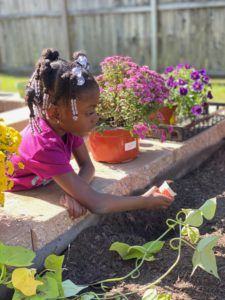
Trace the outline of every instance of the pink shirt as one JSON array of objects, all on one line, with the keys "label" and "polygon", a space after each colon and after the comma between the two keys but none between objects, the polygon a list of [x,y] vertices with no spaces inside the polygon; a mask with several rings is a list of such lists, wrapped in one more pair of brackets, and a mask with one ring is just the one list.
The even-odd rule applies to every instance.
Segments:
[{"label": "pink shirt", "polygon": [[[40,118],[38,122],[42,130],[41,134],[36,131],[32,134],[29,124],[21,133],[22,139],[19,150],[20,156],[14,155],[11,159],[15,168],[15,173],[10,178],[14,183],[14,187],[9,191],[16,191],[30,189],[42,185],[44,185],[51,181],[52,177],[58,175],[73,171],[70,161],[73,150],[83,144],[83,138],[81,137],[75,136],[70,133],[66,134],[66,141],[64,142],[60,136],[55,133],[45,120]],[[17,165],[18,162],[22,162],[26,168],[20,170]]]}]

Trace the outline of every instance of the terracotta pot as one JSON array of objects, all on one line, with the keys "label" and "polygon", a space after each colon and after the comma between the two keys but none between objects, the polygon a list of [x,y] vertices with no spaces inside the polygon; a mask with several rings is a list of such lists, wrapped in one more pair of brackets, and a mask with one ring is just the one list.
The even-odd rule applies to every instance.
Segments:
[{"label": "terracotta pot", "polygon": [[107,130],[102,132],[94,132],[90,133],[88,145],[93,157],[96,161],[110,163],[120,163],[129,161],[137,157],[139,150],[139,143],[137,138],[132,137],[128,130],[120,129],[115,129],[111,130]]},{"label": "terracotta pot", "polygon": [[150,120],[152,120],[156,118],[156,115],[158,112],[162,114],[163,118],[163,119],[160,123],[168,125],[173,125],[175,122],[175,118],[174,113],[175,115],[176,106],[172,107],[174,108],[164,107],[162,107],[157,111],[153,113],[150,114]]}]

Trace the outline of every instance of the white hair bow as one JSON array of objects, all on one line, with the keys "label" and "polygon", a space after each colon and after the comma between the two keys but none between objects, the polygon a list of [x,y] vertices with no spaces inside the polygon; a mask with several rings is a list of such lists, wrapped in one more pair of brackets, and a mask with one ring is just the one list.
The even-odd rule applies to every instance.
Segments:
[{"label": "white hair bow", "polygon": [[89,64],[86,56],[84,55],[79,55],[77,59],[75,61],[77,65],[72,69],[72,73],[77,77],[77,84],[78,86],[82,86],[85,82],[85,80],[83,76],[82,75],[82,71],[83,69],[88,70],[89,68]]}]

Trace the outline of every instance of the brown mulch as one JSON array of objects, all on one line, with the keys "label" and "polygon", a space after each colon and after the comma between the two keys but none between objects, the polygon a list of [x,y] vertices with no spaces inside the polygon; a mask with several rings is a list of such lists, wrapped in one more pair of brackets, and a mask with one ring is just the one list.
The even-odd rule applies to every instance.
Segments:
[{"label": "brown mulch", "polygon": [[[64,279],[68,278],[77,284],[84,284],[98,281],[105,278],[123,276],[133,269],[134,265],[134,260],[126,261],[121,260],[117,253],[109,250],[110,245],[116,241],[125,242],[131,245],[142,244],[155,239],[166,229],[165,221],[168,217],[173,218],[181,208],[198,208],[208,199],[217,196],[217,210],[215,218],[211,221],[205,222],[200,231],[203,236],[208,234],[219,235],[220,239],[215,249],[217,259],[218,271],[221,280],[216,279],[211,275],[198,268],[193,276],[189,277],[192,271],[192,258],[193,250],[184,246],[182,249],[182,257],[180,262],[171,274],[158,285],[159,292],[167,292],[171,294],[173,299],[186,300],[186,299],[207,300],[225,300],[225,237],[224,233],[225,225],[225,144],[209,159],[199,168],[173,183],[172,187],[177,193],[176,200],[170,208],[164,211],[141,211],[121,213],[105,216],[97,226],[89,228],[82,232],[74,242],[70,245],[70,249],[66,253]],[[171,250],[167,244],[157,256],[157,260],[153,262],[145,262],[141,270],[141,275],[135,279],[128,279],[124,282],[115,284],[114,290],[121,291],[137,290],[145,286],[153,281],[166,271],[172,264],[176,258],[176,251]],[[127,297],[129,299],[141,299],[141,292]],[[175,231],[172,235],[176,235]]]}]

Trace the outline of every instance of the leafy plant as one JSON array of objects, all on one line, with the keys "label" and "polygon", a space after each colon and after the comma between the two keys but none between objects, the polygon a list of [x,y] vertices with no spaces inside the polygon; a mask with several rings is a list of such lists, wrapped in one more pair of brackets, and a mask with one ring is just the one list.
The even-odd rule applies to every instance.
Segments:
[{"label": "leafy plant", "polygon": [[[0,119],[0,206],[3,206],[5,197],[4,196],[4,191],[9,190],[13,187],[13,183],[9,178],[7,175],[12,175],[14,171],[14,167],[11,161],[10,162],[10,157],[13,153],[17,153],[18,152],[18,148],[21,141],[21,138],[20,133],[13,128],[5,125],[2,119]],[[19,162],[18,166],[23,169],[23,164]]]},{"label": "leafy plant", "polygon": [[164,74],[169,92],[169,98],[166,104],[170,107],[175,106],[176,110],[177,121],[181,122],[186,119],[189,118],[193,120],[199,116],[204,113],[208,100],[213,98],[211,91],[211,85],[209,81],[209,77],[205,69],[198,70],[188,64],[180,64],[175,67],[171,66],[165,69]]},{"label": "leafy plant", "polygon": [[[67,299],[67,297],[74,297],[73,300],[90,300],[113,299],[117,300],[128,299],[127,296],[141,291],[143,294],[142,300],[172,300],[171,295],[158,293],[156,289],[156,285],[172,272],[180,260],[181,255],[182,245],[187,245],[193,249],[194,253],[192,258],[193,270],[191,276],[195,271],[199,267],[219,279],[215,256],[213,252],[213,248],[216,244],[219,238],[216,236],[209,236],[201,239],[198,227],[202,225],[204,219],[211,220],[214,216],[216,209],[216,197],[208,200],[198,209],[183,209],[178,212],[175,219],[169,219],[166,221],[168,228],[157,240],[140,245],[131,246],[124,243],[116,242],[111,245],[110,250],[115,251],[125,260],[132,259],[136,259],[135,268],[125,276],[117,278],[109,278],[92,284],[81,286],[75,284],[69,280],[62,281],[62,268],[64,256],[49,255],[45,260],[45,270],[40,274],[36,274],[36,269],[28,269],[27,266],[31,266],[35,255],[33,251],[17,246],[6,246],[0,242],[0,283],[15,289],[14,295],[12,300],[27,300]],[[145,261],[150,262],[154,260],[157,253],[161,251],[165,243],[162,239],[171,231],[178,227],[179,229],[179,236],[172,238],[169,242],[170,247],[177,252],[177,257],[175,261],[167,271],[153,282],[138,290],[134,290],[128,293],[110,292],[107,283],[121,281],[129,277],[136,278],[139,276],[141,267]],[[104,293],[82,292],[85,288],[89,287],[100,284]]]},{"label": "leafy plant", "polygon": [[149,116],[151,112],[156,110],[161,105],[168,96],[168,90],[165,85],[165,81],[161,75],[151,70],[146,66],[140,66],[133,62],[130,57],[116,56],[108,57],[101,63],[102,70],[102,74],[96,78],[100,87],[100,102],[97,108],[97,111],[100,117],[99,125],[98,129],[102,129],[120,127],[130,130],[139,137],[144,138],[153,122],[158,123],[159,121],[157,115],[155,120],[150,121]]}]

